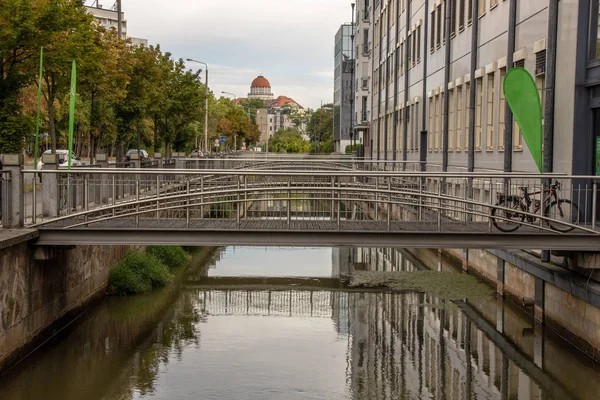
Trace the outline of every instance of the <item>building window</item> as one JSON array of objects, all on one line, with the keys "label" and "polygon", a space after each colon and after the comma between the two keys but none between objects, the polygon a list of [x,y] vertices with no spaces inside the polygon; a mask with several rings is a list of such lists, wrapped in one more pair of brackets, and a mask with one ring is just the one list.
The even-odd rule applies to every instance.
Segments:
[{"label": "building window", "polygon": [[411,114],[412,110],[412,106],[408,106],[406,109],[407,138],[407,152],[412,152],[412,136],[413,132],[412,131]]},{"label": "building window", "polygon": [[502,91],[504,83],[504,79],[506,75],[506,69],[504,68],[500,70],[500,79],[499,102],[499,118],[498,135],[498,150],[504,150],[505,126],[505,122],[506,102],[503,89]]},{"label": "building window", "polygon": [[449,89],[449,108],[448,112],[449,116],[448,149],[449,151],[453,151],[455,140],[455,123],[454,104],[454,100],[455,94],[453,89]]},{"label": "building window", "polygon": [[[472,24],[473,14],[473,7],[472,0],[468,0],[468,7],[467,11],[468,25],[470,25]],[[484,0],[480,0],[482,1]]]},{"label": "building window", "polygon": [[465,95],[465,109],[466,113],[465,118],[465,129],[464,133],[465,139],[464,141],[465,145],[463,149],[468,150],[470,145],[469,141],[470,131],[470,111],[469,109],[471,101],[470,94],[470,82],[465,85],[464,97]]},{"label": "building window", "polygon": [[442,16],[443,20],[442,24],[443,34],[442,32],[443,38],[443,44],[447,43],[446,42],[447,37],[446,36],[446,25],[447,25],[446,21],[447,11],[448,13],[447,6],[447,1],[450,1],[448,0],[444,0],[443,3],[443,14]]},{"label": "building window", "polygon": [[435,127],[435,134],[434,147],[434,151],[439,151],[440,147],[440,142],[442,127],[443,97],[443,93],[436,96],[436,104]]},{"label": "building window", "polygon": [[600,0],[596,1],[591,1],[591,14],[590,42],[591,52],[592,59],[600,59]]},{"label": "building window", "polygon": [[457,135],[456,143],[455,147],[456,151],[461,151],[463,138],[463,105],[463,90],[462,86],[458,86],[456,90],[456,128],[457,132],[456,137]]},{"label": "building window", "polygon": [[431,20],[430,27],[431,25],[431,30],[430,37],[431,35],[430,42],[430,51],[432,54],[435,50],[435,31],[436,33],[435,26],[436,17],[435,14],[435,8],[434,10],[431,14]]},{"label": "building window", "polygon": [[416,62],[417,54],[417,38],[416,31],[413,31],[412,36],[413,41],[412,46],[412,66],[415,66]]},{"label": "building window", "polygon": [[536,60],[535,81],[537,89],[539,94],[541,107],[542,117],[542,125],[544,124],[545,110],[545,80],[546,58],[546,49],[536,53]]},{"label": "building window", "polygon": [[413,122],[413,148],[414,152],[418,152],[419,146],[418,134],[419,130],[419,123],[418,119],[419,115],[419,105],[420,104],[416,103],[412,106],[413,116],[412,120]]},{"label": "building window", "polygon": [[433,96],[432,95],[429,99],[429,132],[428,149],[430,153],[432,152],[433,148],[433,134],[435,127],[434,123],[435,109],[435,100]]},{"label": "building window", "polygon": [[400,46],[399,54],[400,60],[400,75],[402,76],[404,72],[404,44],[403,42]]},{"label": "building window", "polygon": [[479,14],[478,14],[480,17],[484,15],[485,15],[486,11],[486,0],[480,0],[479,3]]},{"label": "building window", "polygon": [[483,79],[479,77],[476,81],[476,115],[475,146],[475,150],[481,150],[482,130],[483,104]]},{"label": "building window", "polygon": [[523,59],[521,60],[515,61],[514,63],[514,67],[523,68],[525,68],[525,60]]},{"label": "building window", "polygon": [[495,77],[494,73],[488,74],[487,85],[487,121],[486,144],[486,150],[493,150],[493,127],[494,123],[495,91]]},{"label": "building window", "polygon": [[490,10],[496,6],[497,6],[498,2],[498,0],[490,0]]},{"label": "building window", "polygon": [[421,59],[420,54],[421,56],[420,46],[421,48],[421,27],[420,24],[417,28],[416,34],[417,42],[416,49],[417,47],[416,56],[417,63],[420,63]]},{"label": "building window", "polygon": [[457,7],[457,0],[450,0],[452,1],[451,8],[451,37],[454,37],[456,33]]},{"label": "building window", "polygon": [[408,69],[411,69],[412,65],[412,50],[411,52],[412,39],[411,34],[409,34],[406,41],[407,49],[408,56],[407,57]]},{"label": "building window", "polygon": [[[402,109],[397,111],[398,119],[397,117],[398,122],[397,126],[398,138],[402,138],[402,131],[404,115],[404,110]],[[394,151],[399,152],[401,148],[401,140],[397,140],[396,143],[396,147]]]},{"label": "building window", "polygon": [[463,32],[465,25],[465,4],[466,0],[460,0],[458,13],[459,25],[459,32]]},{"label": "building window", "polygon": [[441,47],[441,36],[442,17],[441,6],[440,4],[437,8],[436,17],[437,15],[437,26],[436,31],[437,29],[436,43],[436,47],[439,48]]}]

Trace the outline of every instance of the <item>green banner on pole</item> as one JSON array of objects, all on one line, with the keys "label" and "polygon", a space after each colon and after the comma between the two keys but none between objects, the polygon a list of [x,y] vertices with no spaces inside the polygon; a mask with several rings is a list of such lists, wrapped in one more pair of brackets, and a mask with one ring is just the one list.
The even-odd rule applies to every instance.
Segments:
[{"label": "green banner on pole", "polygon": [[39,136],[40,120],[41,106],[42,88],[43,76],[42,78],[43,70],[43,47],[41,47],[40,52],[39,80],[38,86],[37,111],[36,124],[35,137],[34,160],[34,169],[37,169],[38,158],[39,146]]},{"label": "green banner on pole", "polygon": [[71,170],[72,154],[73,141],[74,127],[75,111],[76,91],[76,61],[73,59],[72,66],[71,84],[70,95],[69,122],[68,152],[68,169]]},{"label": "green banner on pole", "polygon": [[538,168],[540,173],[543,173],[542,139],[542,113],[540,99],[537,87],[533,78],[529,72],[523,68],[512,68],[507,74],[504,81],[504,92],[506,100],[511,110],[524,138],[528,148]]}]

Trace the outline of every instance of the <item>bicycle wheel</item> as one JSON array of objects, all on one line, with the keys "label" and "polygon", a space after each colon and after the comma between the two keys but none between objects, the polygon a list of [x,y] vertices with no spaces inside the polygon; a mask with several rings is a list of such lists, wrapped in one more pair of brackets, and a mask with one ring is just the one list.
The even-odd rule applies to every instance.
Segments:
[{"label": "bicycle wheel", "polygon": [[551,229],[564,233],[572,231],[575,227],[568,226],[561,223],[562,222],[572,224],[578,224],[580,221],[579,211],[577,205],[572,203],[570,200],[561,199],[553,202],[548,206],[546,207],[544,215],[551,219],[549,225]]},{"label": "bicycle wheel", "polygon": [[[493,224],[497,229],[503,232],[512,232],[518,229],[521,225],[525,218],[525,216],[522,211],[525,211],[525,207],[518,198],[510,197],[498,201],[491,212],[491,216]],[[510,209],[515,211],[510,211],[498,208],[496,207],[501,207]]]}]

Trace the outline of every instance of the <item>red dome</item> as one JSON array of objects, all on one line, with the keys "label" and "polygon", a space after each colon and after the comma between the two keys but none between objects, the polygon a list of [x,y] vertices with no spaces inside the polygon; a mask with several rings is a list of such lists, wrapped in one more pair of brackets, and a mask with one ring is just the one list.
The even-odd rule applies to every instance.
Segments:
[{"label": "red dome", "polygon": [[261,75],[256,78],[253,81],[251,85],[251,88],[269,88],[271,87],[270,82],[263,76]]}]

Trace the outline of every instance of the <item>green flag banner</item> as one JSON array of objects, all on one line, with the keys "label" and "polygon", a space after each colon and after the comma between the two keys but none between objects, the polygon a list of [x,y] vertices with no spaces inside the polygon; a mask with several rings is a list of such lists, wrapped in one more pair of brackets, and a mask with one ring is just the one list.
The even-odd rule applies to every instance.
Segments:
[{"label": "green flag banner", "polygon": [[76,89],[76,61],[73,59],[72,66],[71,84],[70,95],[69,122],[68,152],[68,169],[71,170],[72,154],[73,141],[74,127],[75,111]]},{"label": "green flag banner", "polygon": [[519,127],[531,154],[540,172],[543,173],[542,140],[542,113],[540,99],[537,87],[533,78],[529,72],[523,68],[512,68],[506,75],[503,88],[506,100],[510,108]]},{"label": "green flag banner", "polygon": [[42,90],[43,58],[43,47],[41,47],[40,54],[39,80],[38,89],[38,96],[36,124],[35,137],[34,160],[34,169],[37,169],[38,158],[39,144],[39,132],[40,122],[41,102]]}]

